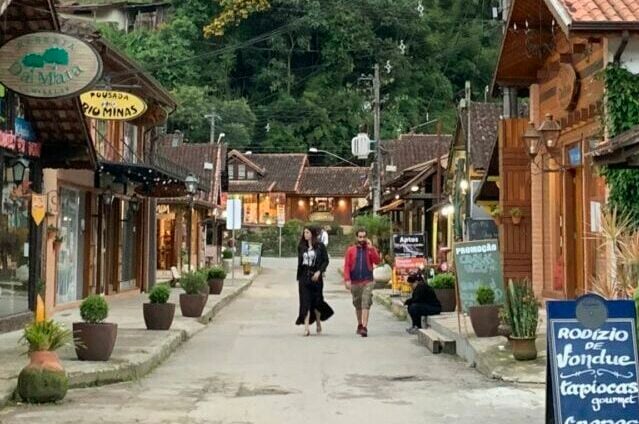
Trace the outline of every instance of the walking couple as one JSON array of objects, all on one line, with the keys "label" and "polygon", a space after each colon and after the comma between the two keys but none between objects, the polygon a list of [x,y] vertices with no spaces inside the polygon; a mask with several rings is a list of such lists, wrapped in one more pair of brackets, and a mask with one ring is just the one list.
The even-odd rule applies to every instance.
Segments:
[{"label": "walking couple", "polygon": [[[300,302],[299,313],[296,323],[298,325],[305,324],[304,336],[310,335],[309,325],[316,321],[317,333],[321,333],[321,323],[334,314],[333,310],[325,301],[323,297],[323,276],[329,262],[326,246],[318,240],[320,233],[316,228],[305,227],[298,248],[298,261],[297,276]],[[373,275],[373,267],[380,262],[380,255],[367,237],[366,229],[361,228],[356,231],[357,243],[346,250],[344,261],[344,285],[351,292],[358,322],[357,333],[364,338],[368,336],[368,326],[369,312],[372,305],[372,291],[374,286]]]}]

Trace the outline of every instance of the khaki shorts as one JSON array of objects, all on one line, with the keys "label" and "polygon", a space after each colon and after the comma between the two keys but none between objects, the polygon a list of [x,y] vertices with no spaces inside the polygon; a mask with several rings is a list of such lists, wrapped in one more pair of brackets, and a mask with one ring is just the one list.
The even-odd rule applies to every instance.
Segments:
[{"label": "khaki shorts", "polygon": [[354,307],[358,310],[367,310],[371,308],[373,301],[373,294],[374,282],[368,282],[370,283],[352,284],[351,287],[351,291],[353,302]]}]

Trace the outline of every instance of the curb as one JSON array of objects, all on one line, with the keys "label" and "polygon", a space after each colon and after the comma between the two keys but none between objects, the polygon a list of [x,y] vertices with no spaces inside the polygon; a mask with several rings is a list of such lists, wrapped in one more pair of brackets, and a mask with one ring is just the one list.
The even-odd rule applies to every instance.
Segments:
[{"label": "curb", "polygon": [[[106,369],[99,370],[67,372],[69,379],[69,389],[99,386],[124,382],[138,379],[146,375],[163,362],[185,342],[206,328],[211,321],[220,311],[243,293],[252,285],[254,280],[259,274],[255,274],[250,280],[243,282],[231,293],[219,300],[214,306],[195,321],[203,325],[195,329],[169,330],[161,345],[152,347],[150,351],[139,354],[138,358],[118,364],[108,361],[104,364]],[[9,402],[16,399],[17,379],[8,380],[7,389],[0,393],[0,409],[4,408]],[[148,331],[141,327],[139,331]]]}]

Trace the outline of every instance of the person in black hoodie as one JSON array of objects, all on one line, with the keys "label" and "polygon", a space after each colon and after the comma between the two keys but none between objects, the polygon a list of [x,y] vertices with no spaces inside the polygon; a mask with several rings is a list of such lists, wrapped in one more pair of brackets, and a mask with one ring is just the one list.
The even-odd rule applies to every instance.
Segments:
[{"label": "person in black hoodie", "polygon": [[408,307],[408,312],[412,321],[412,326],[406,330],[409,334],[415,334],[421,326],[421,318],[424,316],[437,315],[441,313],[441,305],[433,289],[425,282],[421,272],[416,273],[411,273],[406,280],[412,285],[412,296],[403,303]]}]

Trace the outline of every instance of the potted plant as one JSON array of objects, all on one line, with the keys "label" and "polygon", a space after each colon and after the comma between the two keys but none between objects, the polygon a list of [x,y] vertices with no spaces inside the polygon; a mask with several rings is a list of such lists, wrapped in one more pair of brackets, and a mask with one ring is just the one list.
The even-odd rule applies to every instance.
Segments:
[{"label": "potted plant", "polygon": [[485,285],[480,285],[476,292],[476,300],[478,305],[469,307],[469,312],[472,326],[477,337],[494,337],[498,335],[499,315],[500,305],[495,305],[495,295],[493,289]]},{"label": "potted plant", "polygon": [[53,240],[53,247],[56,251],[60,248],[64,238],[56,233],[55,237]]},{"label": "potted plant", "polygon": [[41,403],[58,401],[64,398],[68,389],[68,378],[56,352],[56,350],[66,345],[72,340],[71,332],[53,320],[33,321],[25,327],[20,342],[28,346],[28,352],[30,363],[22,369],[18,377],[17,391],[23,401],[31,403]]},{"label": "potted plant", "polygon": [[222,252],[222,259],[224,268],[226,271],[228,273],[232,271],[233,261],[233,252],[229,249],[224,249]]},{"label": "potted plant", "polygon": [[59,228],[54,225],[50,224],[47,227],[47,237],[49,238],[53,237],[57,234],[59,230],[57,229]]},{"label": "potted plant", "polygon": [[174,317],[175,309],[175,303],[167,303],[169,299],[171,291],[170,287],[166,284],[158,284],[153,287],[149,294],[149,303],[143,303],[143,313],[144,319],[147,329],[152,330],[168,330],[171,326]]},{"label": "potted plant", "polygon": [[506,292],[506,318],[511,330],[509,338],[512,347],[513,355],[516,360],[534,360],[537,356],[537,350],[535,344],[537,332],[539,303],[535,297],[531,282],[526,279],[522,280],[510,280]]},{"label": "potted plant", "polygon": [[393,262],[389,254],[384,256],[385,259],[373,269],[373,276],[375,283],[375,288],[382,288],[386,287],[392,278],[392,268],[388,261]]},{"label": "potted plant", "polygon": [[497,225],[501,225],[502,221],[502,215],[500,206],[496,205],[491,209],[491,215],[493,219]]},{"label": "potted plant", "polygon": [[519,225],[521,221],[522,217],[522,213],[521,209],[517,207],[514,207],[510,209],[510,213],[512,221],[514,225]]},{"label": "potted plant", "polygon": [[108,305],[104,297],[97,295],[90,295],[81,303],[80,312],[83,322],[73,322],[73,334],[77,341],[75,348],[78,359],[92,361],[108,361],[111,355],[117,338],[117,324],[104,322],[108,315]]},{"label": "potted plant", "polygon": [[433,288],[442,308],[442,312],[451,312],[455,311],[456,305],[455,282],[455,277],[453,273],[439,273],[434,276],[430,283],[431,287]]},{"label": "potted plant", "polygon": [[245,259],[242,263],[243,274],[245,275],[249,275],[251,272],[251,263],[247,260],[249,259]]},{"label": "potted plant", "polygon": [[183,316],[188,317],[200,317],[209,296],[202,293],[207,287],[205,278],[203,274],[199,272],[191,272],[183,275],[180,281],[180,285],[185,293],[180,294],[180,306]]},{"label": "potted plant", "polygon": [[227,274],[223,267],[219,266],[212,266],[208,271],[208,278],[209,294],[219,295],[223,288],[224,280]]}]

